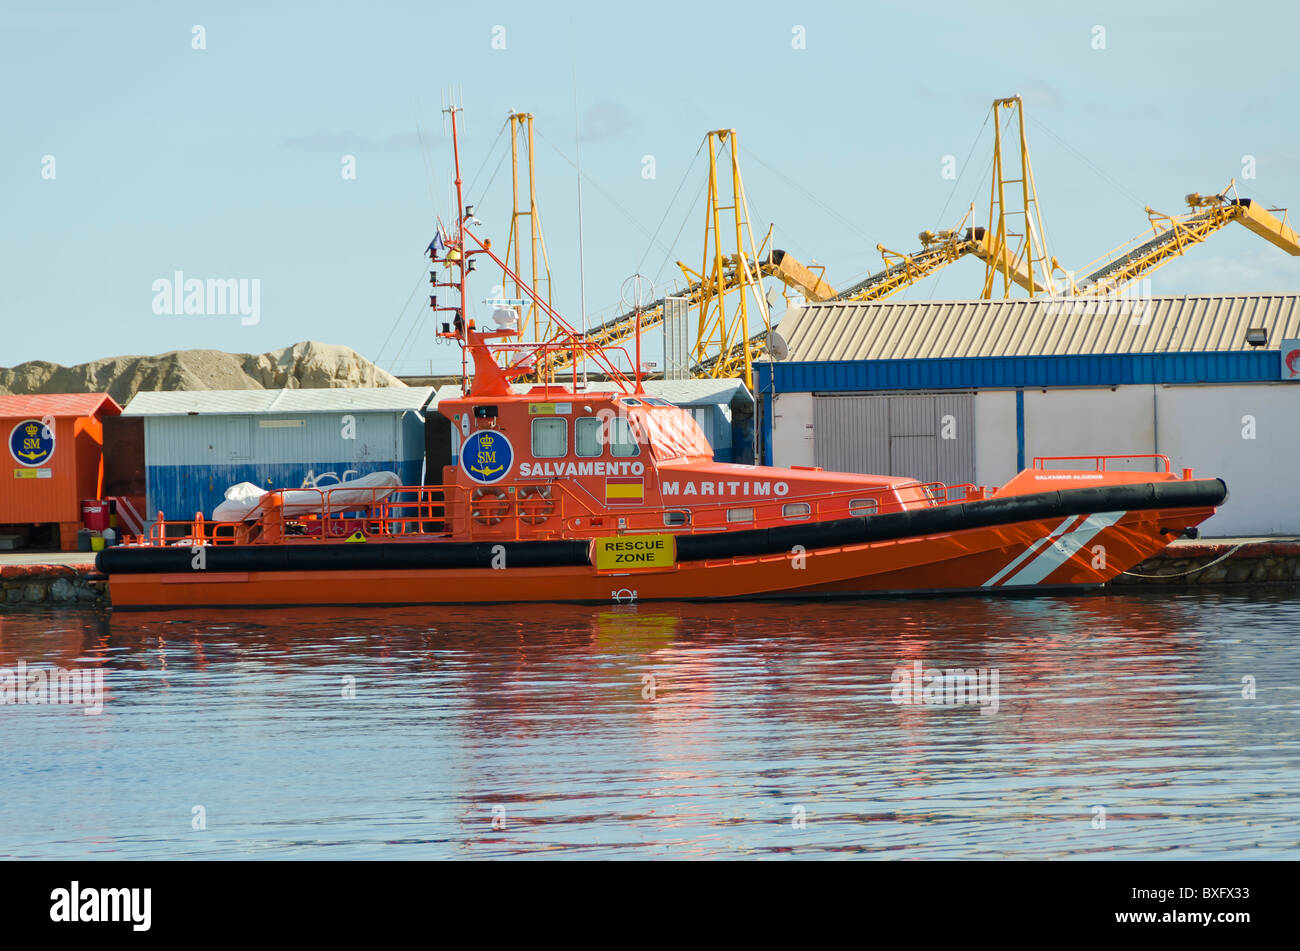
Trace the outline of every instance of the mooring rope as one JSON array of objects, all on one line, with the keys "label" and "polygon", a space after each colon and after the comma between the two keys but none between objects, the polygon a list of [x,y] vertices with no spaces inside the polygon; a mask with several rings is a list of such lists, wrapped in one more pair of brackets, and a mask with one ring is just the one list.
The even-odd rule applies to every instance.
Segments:
[{"label": "mooring rope", "polygon": [[1155,575],[1142,574],[1132,571],[1125,571],[1120,574],[1150,579],[1162,579],[1180,577],[1201,571],[1218,563],[1229,557],[1248,543],[1240,543],[1209,563],[1187,571],[1169,574]]}]

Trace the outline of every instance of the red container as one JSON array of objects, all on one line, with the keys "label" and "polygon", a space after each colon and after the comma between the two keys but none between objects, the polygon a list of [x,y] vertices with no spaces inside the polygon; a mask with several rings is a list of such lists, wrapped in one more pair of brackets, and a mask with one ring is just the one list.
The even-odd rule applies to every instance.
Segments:
[{"label": "red container", "polygon": [[109,507],[107,503],[99,500],[82,500],[80,504],[82,519],[84,526],[93,531],[102,531],[109,527]]}]

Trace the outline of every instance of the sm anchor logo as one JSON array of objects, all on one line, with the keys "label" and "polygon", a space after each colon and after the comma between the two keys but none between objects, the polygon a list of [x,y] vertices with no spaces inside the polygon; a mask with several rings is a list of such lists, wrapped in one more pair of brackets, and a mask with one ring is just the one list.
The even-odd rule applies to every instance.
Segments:
[{"label": "sm anchor logo", "polygon": [[513,450],[510,442],[502,433],[488,430],[480,430],[468,437],[462,447],[460,457],[461,465],[474,481],[485,484],[499,482],[510,470],[513,459]]},{"label": "sm anchor logo", "polygon": [[9,448],[12,456],[21,464],[28,467],[38,466],[48,461],[55,452],[55,441],[53,427],[40,420],[29,419],[18,423],[10,433]]}]

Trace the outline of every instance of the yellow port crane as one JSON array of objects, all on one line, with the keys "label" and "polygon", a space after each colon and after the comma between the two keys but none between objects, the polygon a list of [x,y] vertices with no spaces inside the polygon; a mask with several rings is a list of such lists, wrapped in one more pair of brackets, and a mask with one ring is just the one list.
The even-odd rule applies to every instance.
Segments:
[{"label": "yellow port crane", "polygon": [[[835,298],[834,292],[814,270],[803,265],[785,251],[777,249],[762,257],[757,268],[760,277],[775,277],[815,302]],[[724,260],[721,279],[714,289],[697,280],[668,296],[685,299],[689,307],[697,308],[712,295],[728,293],[740,286],[738,255],[729,255]],[[632,333],[636,327],[637,310],[633,309],[609,319],[588,331],[585,338],[595,346],[609,347]],[[661,297],[640,309],[641,330],[649,330],[663,323],[665,297]],[[556,351],[548,354],[544,361],[539,361],[539,372],[549,377],[570,365],[572,358],[571,351]],[[690,271],[685,264],[677,262],[684,271]]]},{"label": "yellow port crane", "polygon": [[[957,227],[937,232],[926,230],[918,235],[923,248],[908,255],[877,245],[886,267],[840,292],[835,299],[850,302],[882,300],[969,254],[986,263],[986,274],[981,295],[986,300],[993,295],[999,274],[1002,278],[1002,297],[1010,297],[1012,284],[1027,291],[1030,296],[1054,291],[1052,272],[1056,262],[1047,256],[1045,236],[1028,149],[1021,96],[1012,96],[995,100],[991,107],[995,136],[990,180],[989,227],[967,227],[965,223],[973,217],[973,204]],[[1003,113],[1014,112],[1018,131],[1016,152],[1006,160],[1002,133]]]},{"label": "yellow port crane", "polygon": [[[699,271],[677,262],[689,283],[679,294],[699,316],[693,372],[711,377],[740,376],[750,382],[752,361],[763,354],[771,327],[749,335],[746,290],[760,285],[762,277],[774,277],[811,301],[867,301],[884,299],[970,253],[986,264],[983,297],[992,296],[998,274],[1003,277],[1003,296],[1009,296],[1012,285],[1034,294],[1055,292],[1051,275],[1054,262],[1047,259],[1037,194],[1029,158],[1021,97],[1015,96],[995,100],[991,107],[995,129],[988,227],[967,227],[974,206],[955,228],[920,233],[921,250],[907,255],[877,245],[886,267],[838,293],[825,279],[784,251],[742,253],[743,235],[748,225],[734,130],[708,132],[710,167],[704,262]],[[587,339],[607,347],[633,331],[637,314],[630,310],[595,328]],[[1017,123],[1015,156],[1003,160],[1002,114],[1014,112]],[[729,144],[732,179],[731,195],[724,197],[718,181],[717,156]],[[653,328],[664,320],[664,303],[661,297],[640,312],[642,330]],[[569,364],[570,354],[555,352],[538,369],[549,375]],[[729,230],[734,229],[737,253],[722,253],[722,224],[725,218]],[[726,313],[726,295],[738,288],[742,293],[732,313]]]},{"label": "yellow port crane", "polygon": [[[1266,209],[1251,199],[1238,197],[1234,179],[1221,193],[1205,196],[1195,192],[1186,196],[1189,212],[1174,216],[1162,214],[1149,207],[1145,208],[1152,232],[1140,235],[1106,255],[1086,266],[1086,276],[1076,282],[1070,279],[1070,291],[1072,295],[1094,297],[1114,294],[1131,281],[1138,279],[1185,253],[1234,220],[1293,256],[1300,255],[1300,239],[1288,223],[1286,209]],[[1277,217],[1273,212],[1282,212],[1282,218]]]},{"label": "yellow port crane", "polygon": [[[771,227],[761,246],[756,247],[748,219],[748,209],[739,167],[738,139],[734,129],[712,131],[706,137],[709,155],[709,173],[703,265],[699,271],[677,262],[696,292],[690,299],[700,315],[692,371],[698,376],[717,378],[740,377],[752,388],[752,362],[763,353],[772,330],[766,300],[761,287],[762,277],[773,276],[805,297],[817,302],[835,299],[836,291],[824,280],[824,269],[806,267],[782,249],[764,253],[771,239]],[[723,190],[718,185],[717,159],[723,148],[729,148],[731,179],[730,205],[724,204]],[[754,335],[749,332],[747,291],[751,291],[762,316],[763,329]],[[722,221],[727,219],[734,232],[736,254],[723,255]],[[726,313],[726,293],[734,288],[741,291],[730,317]],[[744,235],[748,235],[751,254],[745,252]]]},{"label": "yellow port crane", "polygon": [[[749,302],[745,292],[753,292],[756,300],[761,298],[761,280],[771,276],[813,301],[826,301],[837,296],[818,269],[807,267],[782,249],[766,250],[771,238],[770,228],[761,246],[756,248],[749,222],[734,130],[716,130],[705,135],[710,158],[703,263],[698,271],[678,261],[688,285],[670,296],[686,299],[688,308],[697,314],[697,332],[693,349],[694,371],[713,377],[740,376],[751,386],[752,342],[747,332]],[[597,347],[610,347],[636,330],[638,313],[635,308],[608,320],[586,333],[586,340]],[[549,379],[572,363],[572,351],[557,349],[538,362],[538,379]],[[663,323],[665,298],[661,297],[639,310],[640,327],[644,332]],[[726,197],[720,183],[718,157],[725,148],[730,152],[731,194]],[[726,296],[737,289],[742,293],[729,312]],[[736,250],[722,247],[734,237]],[[745,250],[745,236],[749,237],[749,251]],[[765,300],[760,306],[766,321]]]},{"label": "yellow port crane", "polygon": [[[1047,261],[1036,190],[1029,161],[1020,96],[995,100],[992,106],[995,129],[994,154],[990,184],[990,228],[965,226],[975,213],[973,204],[957,227],[936,232],[926,230],[918,236],[923,248],[909,255],[877,245],[886,267],[838,293],[820,280],[818,290],[830,297],[807,296],[811,299],[856,302],[882,300],[970,253],[986,264],[983,297],[991,297],[997,275],[1003,275],[1003,297],[1009,297],[1012,284],[1026,290],[1030,296],[1054,290],[1050,272],[1055,261]],[[713,356],[700,358],[696,370],[712,376],[723,376],[746,359],[746,380],[749,363],[764,354],[771,327],[725,348]],[[1017,167],[1016,162],[1004,163],[1000,111],[1014,108],[1019,118],[1018,178],[1009,178]],[[1010,228],[1017,216],[1025,221],[1022,232]],[[1008,202],[1008,186],[1020,185],[1012,191]]]},{"label": "yellow port crane", "polygon": [[[989,228],[965,226],[973,216],[974,206],[956,227],[938,232],[924,231],[919,236],[922,248],[911,254],[897,253],[877,244],[886,268],[833,295],[836,300],[849,302],[882,300],[969,254],[986,263],[982,298],[991,299],[1000,284],[1003,297],[1009,297],[1013,284],[1033,296],[1048,294],[1094,297],[1111,294],[1190,249],[1235,220],[1289,254],[1300,256],[1300,238],[1290,225],[1285,209],[1268,208],[1236,194],[1235,181],[1217,195],[1190,194],[1186,198],[1190,211],[1173,217],[1146,208],[1152,229],[1083,269],[1087,276],[1077,282],[1049,254],[1025,135],[1023,105],[1020,97],[1008,97],[992,103],[995,134],[989,205]],[[1004,157],[1003,123],[1009,128],[1014,117],[1019,135],[1009,138],[1019,146],[1015,154]],[[752,358],[762,354],[768,336],[763,332],[748,340]],[[712,362],[701,369],[712,370]]]},{"label": "yellow port crane", "polygon": [[[991,107],[995,139],[990,187],[990,224],[987,243],[986,274],[982,295],[983,299],[991,299],[1000,273],[1003,298],[1008,298],[1013,282],[1027,290],[1030,298],[1041,292],[1056,293],[1051,274],[1056,264],[1048,255],[1045,230],[1028,152],[1023,104],[1020,95],[995,100]],[[1008,171],[1003,148],[1001,114],[1003,110],[1015,113],[1018,126],[1018,149],[1014,155]],[[1010,191],[1019,197],[1008,206],[1008,186],[1017,186]],[[1023,231],[1011,231],[1018,218]],[[1018,178],[1007,177],[1018,173]]]},{"label": "yellow port crane", "polygon": [[[514,298],[521,310],[519,328],[521,339],[546,340],[555,335],[557,330],[545,314],[551,312],[551,274],[537,201],[533,128],[533,115],[529,113],[511,112],[507,118],[510,131],[512,186],[512,213],[506,247],[505,260],[512,263],[515,278],[508,283],[513,284]],[[527,194],[521,190],[519,176],[519,141],[522,136],[525,142],[525,159],[527,167]],[[532,287],[546,303],[545,312],[539,310],[538,299],[524,293],[524,285]],[[529,249],[528,270],[521,269],[521,249],[526,242]],[[526,217],[528,231],[525,236],[522,221]]]}]

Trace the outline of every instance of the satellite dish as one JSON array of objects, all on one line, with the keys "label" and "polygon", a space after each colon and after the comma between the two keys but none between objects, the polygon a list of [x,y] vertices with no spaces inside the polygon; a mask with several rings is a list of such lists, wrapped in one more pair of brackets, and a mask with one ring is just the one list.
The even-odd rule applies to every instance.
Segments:
[{"label": "satellite dish", "polygon": [[512,307],[498,306],[493,309],[492,318],[499,329],[518,329],[519,315]]},{"label": "satellite dish", "polygon": [[767,334],[766,344],[768,352],[773,360],[778,361],[783,361],[789,358],[789,347],[787,342],[781,334],[776,329],[772,329]]},{"label": "satellite dish", "polygon": [[765,295],[766,300],[769,311],[776,309],[782,301],[782,297],[780,291],[774,286],[770,286]]}]

